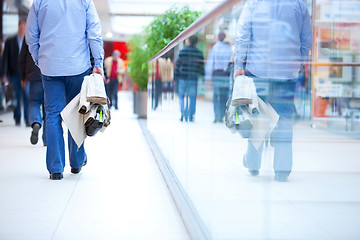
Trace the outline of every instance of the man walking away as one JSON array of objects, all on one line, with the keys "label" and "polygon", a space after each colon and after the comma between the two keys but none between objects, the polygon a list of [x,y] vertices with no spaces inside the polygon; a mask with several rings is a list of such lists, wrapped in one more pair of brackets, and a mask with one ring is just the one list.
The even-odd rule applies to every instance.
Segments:
[{"label": "man walking away", "polygon": [[[293,119],[295,111],[294,100],[295,88],[300,69],[309,56],[312,45],[312,32],[309,14],[303,0],[248,0],[245,4],[238,22],[238,31],[236,41],[236,49],[234,62],[235,66],[234,79],[239,75],[246,75],[254,79],[255,84],[259,90],[261,84],[262,94],[258,91],[258,95],[271,105],[275,110],[279,114],[280,118],[270,137],[270,142],[274,149],[274,162],[273,166],[275,173],[275,180],[280,181],[287,181],[289,175],[292,169],[292,149],[293,127]],[[261,163],[263,143],[257,150],[249,140],[248,148],[243,160],[245,166],[253,176],[258,175]]]},{"label": "man walking away", "polygon": [[218,35],[218,42],[215,43],[211,50],[207,59],[206,68],[206,78],[212,80],[213,92],[213,103],[215,119],[214,118],[214,123],[219,122],[223,122],[225,114],[226,106],[226,102],[228,98],[229,92],[229,85],[230,81],[229,76],[230,74],[229,69],[229,65],[231,57],[231,49],[229,45],[223,42],[226,36],[224,32],[220,32]]},{"label": "man walking away", "polygon": [[[98,73],[104,76],[103,69],[103,58],[104,54],[100,22],[99,18],[92,0],[81,0],[77,1],[71,0],[34,0],[28,16],[28,27],[26,33],[26,41],[29,46],[29,50],[35,63],[39,66],[42,76],[44,91],[46,119],[47,143],[48,143],[46,157],[47,168],[50,174],[50,179],[55,180],[59,180],[63,178],[63,173],[65,165],[65,149],[63,136],[62,121],[60,114],[64,108],[80,91],[84,76],[87,75],[91,66],[90,61],[89,45],[95,61],[93,72]],[[79,150],[70,133],[68,133],[68,143],[70,164],[72,173],[76,174],[80,172],[82,167],[88,162],[83,143]]]},{"label": "man walking away", "polygon": [[29,120],[32,131],[30,141],[33,145],[37,144],[38,140],[38,134],[41,127],[43,126],[43,133],[42,137],[44,146],[48,145],[47,144],[46,133],[46,125],[45,116],[41,108],[44,106],[44,92],[42,82],[40,69],[36,66],[31,56],[24,38],[19,57],[19,63],[20,77],[23,86],[29,84],[29,102],[28,106],[29,110]]},{"label": "man walking away", "polygon": [[[198,49],[196,47],[198,40],[197,36],[194,35],[185,40],[186,47],[181,50],[179,54],[178,60],[176,61],[175,76],[178,81],[178,90],[180,105],[181,116],[180,121],[186,121],[193,122],[196,109],[196,103],[198,83],[198,79],[204,76],[204,57],[202,52]],[[186,105],[184,104],[186,99]]]},{"label": "man walking away", "polygon": [[107,82],[107,89],[110,100],[110,106],[114,106],[116,110],[117,108],[118,110],[118,91],[119,83],[120,85],[123,81],[123,76],[125,72],[125,69],[124,62],[120,57],[121,53],[117,50],[115,50],[112,55],[112,56],[106,58],[105,61],[105,68],[107,71],[107,76],[109,76],[109,78]]}]

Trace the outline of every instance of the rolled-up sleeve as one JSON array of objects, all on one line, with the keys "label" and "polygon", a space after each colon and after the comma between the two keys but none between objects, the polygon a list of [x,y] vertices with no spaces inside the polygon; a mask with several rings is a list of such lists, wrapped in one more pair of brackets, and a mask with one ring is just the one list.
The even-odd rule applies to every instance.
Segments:
[{"label": "rolled-up sleeve", "polygon": [[27,19],[26,37],[25,37],[27,45],[29,46],[29,51],[36,65],[38,62],[39,50],[40,44],[39,46],[40,32],[36,11],[36,4],[35,1],[30,9]]},{"label": "rolled-up sleeve", "polygon": [[92,0],[90,0],[87,10],[86,17],[87,17],[86,22],[86,30],[88,39],[92,54],[94,58],[95,63],[94,67],[103,67],[104,52],[103,47],[103,43],[101,35],[101,27],[100,20],[97,13],[96,9]]}]

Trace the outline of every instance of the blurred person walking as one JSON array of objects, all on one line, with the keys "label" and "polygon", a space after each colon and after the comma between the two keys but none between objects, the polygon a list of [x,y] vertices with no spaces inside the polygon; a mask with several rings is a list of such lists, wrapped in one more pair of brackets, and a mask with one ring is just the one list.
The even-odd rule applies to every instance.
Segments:
[{"label": "blurred person walking", "polygon": [[[292,153],[293,121],[295,110],[294,101],[294,97],[296,82],[301,67],[308,58],[312,45],[312,32],[310,19],[308,11],[304,2],[300,0],[248,0],[245,4],[239,19],[234,62],[235,66],[234,79],[239,75],[246,75],[253,78],[258,92],[258,96],[270,104],[275,110],[279,114],[280,118],[270,137],[270,142],[274,149],[274,162],[273,166],[275,173],[275,180],[280,181],[287,181],[292,169]],[[249,140],[247,151],[243,159],[244,165],[249,171],[251,175],[255,176],[259,174],[263,148],[263,143],[257,150]]]},{"label": "blurred person walking", "polygon": [[28,103],[28,85],[21,85],[20,75],[19,70],[18,63],[18,59],[23,41],[25,33],[26,25],[26,21],[20,18],[18,26],[18,33],[14,36],[10,37],[6,40],[5,45],[3,57],[3,82],[8,83],[15,93],[16,103],[14,110],[14,118],[16,126],[20,126],[21,118],[21,99],[23,106],[24,119],[26,126],[30,126],[29,120]]},{"label": "blurred person walking", "polygon": [[[0,111],[3,111],[5,109],[4,104],[4,92],[3,83],[1,79],[0,81]],[[0,39],[0,76],[3,76],[2,65],[2,39]],[[0,121],[1,122],[2,122],[1,118]]]},{"label": "blurred person walking", "polygon": [[23,85],[29,84],[29,120],[32,131],[30,139],[31,144],[35,145],[38,141],[38,134],[41,127],[43,126],[43,133],[42,138],[44,146],[48,145],[47,144],[46,133],[46,120],[45,122],[46,115],[44,109],[44,93],[41,75],[40,69],[36,66],[32,58],[27,45],[24,39],[20,53],[19,58],[19,63],[20,77]]},{"label": "blurred person walking", "polygon": [[[198,83],[198,79],[204,75],[204,56],[202,52],[196,48],[198,40],[197,36],[194,35],[185,40],[186,47],[181,50],[179,54],[178,60],[176,61],[175,74],[176,79],[178,79],[178,91],[180,104],[181,116],[180,121],[184,121],[182,120],[193,122],[196,109],[196,102]],[[186,100],[186,106],[185,103],[185,98]]]},{"label": "blurred person walking", "polygon": [[107,76],[110,78],[107,81],[107,93],[109,97],[110,101],[110,107],[113,106],[117,109],[118,109],[118,92],[119,84],[122,84],[125,71],[125,68],[124,61],[120,58],[121,54],[118,50],[114,50],[116,51],[113,51],[112,56],[106,58],[105,61],[105,68],[107,72]]},{"label": "blurred person walking", "polygon": [[225,118],[226,104],[229,93],[230,74],[229,69],[229,65],[231,58],[231,49],[229,45],[223,42],[226,36],[224,32],[220,32],[218,35],[218,40],[211,49],[207,59],[205,72],[206,74],[206,79],[211,79],[213,88],[213,103],[215,119],[214,118],[214,123],[219,122],[223,122],[224,116]]},{"label": "blurred person walking", "polygon": [[[46,158],[47,168],[50,174],[50,179],[55,180],[59,180],[63,178],[63,173],[65,165],[65,149],[63,136],[62,121],[60,114],[64,108],[80,91],[84,76],[88,74],[91,66],[90,61],[89,45],[95,62],[93,72],[101,74],[104,78],[103,67],[103,59],[104,53],[100,22],[99,18],[92,0],[82,0],[78,1],[68,0],[34,0],[28,16],[28,27],[26,33],[26,41],[35,64],[39,66],[42,76],[44,92],[45,108],[46,115],[47,149]],[[77,174],[87,162],[87,158],[83,144],[79,149],[68,131],[68,143],[70,164],[72,173]]]}]

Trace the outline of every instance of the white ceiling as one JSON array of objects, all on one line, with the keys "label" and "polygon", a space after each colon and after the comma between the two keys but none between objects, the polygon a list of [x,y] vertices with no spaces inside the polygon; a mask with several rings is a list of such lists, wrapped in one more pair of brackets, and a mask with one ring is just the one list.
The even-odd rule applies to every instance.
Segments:
[{"label": "white ceiling", "polygon": [[[133,34],[141,32],[142,29],[151,22],[154,16],[163,14],[166,10],[175,5],[181,7],[187,5],[193,10],[208,12],[225,0],[153,0],[93,0],[94,2],[100,18],[102,26],[102,33],[104,40],[119,41],[127,41]],[[17,15],[6,15],[4,21],[5,28],[4,31],[6,35],[17,31]],[[12,6],[12,3],[16,0],[4,0],[4,7],[6,11],[7,6]],[[32,4],[32,0],[21,0],[24,5],[29,6]]]},{"label": "white ceiling", "polygon": [[126,41],[133,34],[141,32],[142,29],[152,21],[154,15],[160,15],[174,5],[181,7],[187,5],[193,10],[207,12],[225,0],[181,0],[183,1],[175,0],[156,0],[152,1],[140,0],[94,0],[102,25],[104,40],[115,40]]}]

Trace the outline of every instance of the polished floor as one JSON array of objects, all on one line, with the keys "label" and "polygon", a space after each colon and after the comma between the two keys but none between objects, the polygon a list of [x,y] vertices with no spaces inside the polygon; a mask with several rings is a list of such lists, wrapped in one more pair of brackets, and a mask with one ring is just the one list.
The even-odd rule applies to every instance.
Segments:
[{"label": "polished floor", "polygon": [[22,122],[22,127],[16,127],[10,113],[0,114],[0,146],[0,240],[65,240],[100,239],[149,240],[153,239],[160,240],[186,240],[188,236],[170,195],[151,153],[136,118],[132,113],[132,93],[119,93],[119,111],[112,111],[112,123],[105,133],[99,133],[95,137],[86,139],[86,148],[88,156],[88,163],[78,175],[71,174],[67,159],[67,165],[64,172],[64,179],[60,181],[50,181],[45,162],[46,149],[40,139],[37,145],[31,145],[29,139],[32,128],[26,128]]},{"label": "polished floor", "polygon": [[[157,110],[148,112],[147,126],[165,156],[169,161],[176,174],[213,239],[230,240],[328,240],[360,240],[360,234],[360,161],[360,123],[358,118],[355,122],[354,131],[346,131],[345,121],[340,122],[327,120],[319,121],[297,120],[294,126],[293,157],[293,170],[287,183],[274,181],[273,160],[273,149],[270,144],[264,148],[262,165],[259,176],[253,177],[243,165],[242,160],[247,148],[247,141],[238,134],[231,134],[224,124],[213,123],[213,102],[200,99],[197,100],[195,122],[180,122],[179,102],[175,94],[174,100],[162,98],[162,104]],[[311,123],[317,123],[313,128]]]}]

